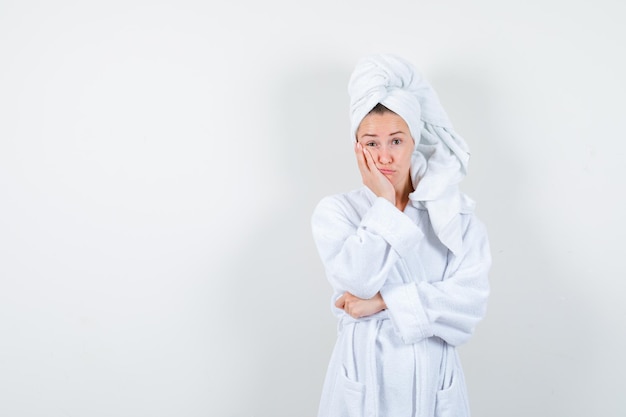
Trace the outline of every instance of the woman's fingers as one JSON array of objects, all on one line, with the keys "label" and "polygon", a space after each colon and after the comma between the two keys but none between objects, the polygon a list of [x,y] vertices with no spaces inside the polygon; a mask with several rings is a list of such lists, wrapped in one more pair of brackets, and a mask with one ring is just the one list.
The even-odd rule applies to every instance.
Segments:
[{"label": "woman's fingers", "polygon": [[370,152],[358,142],[355,145],[355,152],[359,169],[361,173],[364,183],[366,184],[374,179],[379,175],[382,176],[376,165]]},{"label": "woman's fingers", "polygon": [[355,146],[355,150],[363,182],[368,188],[378,196],[386,199],[395,205],[395,191],[392,184],[386,176],[382,174],[376,165],[374,158],[369,149],[368,149],[357,142]]},{"label": "woman's fingers", "polygon": [[385,175],[382,174],[377,167],[373,156],[367,148],[362,146],[360,142],[355,142],[355,155],[357,159],[358,167],[362,177],[363,183],[365,185],[378,196],[386,199],[395,205],[395,191],[392,184]]},{"label": "woman's fingers", "polygon": [[376,166],[373,157],[370,152],[367,148],[362,146],[361,143],[357,142],[356,147],[357,159],[361,164],[362,168],[363,168],[369,173],[375,175],[382,175]]},{"label": "woman's fingers", "polygon": [[335,303],[335,306],[340,309],[343,309],[345,305],[345,297],[347,293],[337,299]]},{"label": "woman's fingers", "polygon": [[365,158],[363,146],[358,142],[356,142],[355,145],[355,155],[357,160],[357,164],[363,178],[365,179],[365,176],[370,173],[369,172],[369,168]]},{"label": "woman's fingers", "polygon": [[346,291],[335,303],[336,307],[344,310],[346,313],[354,318],[358,318],[368,316],[376,313],[386,308],[384,301],[379,293],[371,299],[361,299]]},{"label": "woman's fingers", "polygon": [[376,166],[372,156],[368,149],[366,148],[362,148],[362,153],[364,154],[364,158],[369,169],[371,173],[382,175]]}]

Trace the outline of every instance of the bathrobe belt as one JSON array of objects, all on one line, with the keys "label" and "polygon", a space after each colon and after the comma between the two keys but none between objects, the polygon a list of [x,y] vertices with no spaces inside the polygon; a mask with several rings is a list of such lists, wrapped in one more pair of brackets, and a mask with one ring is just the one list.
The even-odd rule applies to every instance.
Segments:
[{"label": "bathrobe belt", "polygon": [[[376,355],[376,343],[383,321],[390,319],[386,310],[364,318],[355,319],[346,314],[341,317],[338,324],[338,332],[349,329],[344,329],[347,325],[360,323],[367,327],[367,345],[365,351],[365,361],[366,365],[364,382],[366,387],[365,406],[365,417],[387,417],[379,416],[378,395],[369,391],[378,389],[378,381]],[[424,390],[428,385],[428,349],[420,349],[423,343],[412,344],[414,360],[415,390],[416,403],[413,417],[427,416],[431,415],[434,408],[434,403],[429,401],[432,397]],[[354,333],[356,325],[352,327],[345,349],[346,359],[354,369],[356,375],[356,360],[354,356]]]}]

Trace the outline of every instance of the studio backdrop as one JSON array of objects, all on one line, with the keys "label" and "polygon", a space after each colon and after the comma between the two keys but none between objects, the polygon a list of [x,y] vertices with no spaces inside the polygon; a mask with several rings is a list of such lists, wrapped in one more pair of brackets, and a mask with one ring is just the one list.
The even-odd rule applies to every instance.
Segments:
[{"label": "studio backdrop", "polygon": [[488,314],[469,343],[461,348],[473,415],[482,417],[625,416],[626,408],[621,379],[625,371],[626,319],[624,250],[626,239],[624,102],[626,64],[622,58],[626,10],[622,1],[390,1],[240,2],[172,1],[0,1],[0,415],[15,417],[173,417],[315,417],[324,376],[337,331],[330,309],[331,290],[311,238],[310,215],[321,197],[362,186],[350,144],[347,85],[350,72],[362,56],[380,51],[398,54],[412,62],[434,86],[455,127],[471,147],[469,173],[461,188],[477,202],[477,214],[487,226],[494,260]]}]

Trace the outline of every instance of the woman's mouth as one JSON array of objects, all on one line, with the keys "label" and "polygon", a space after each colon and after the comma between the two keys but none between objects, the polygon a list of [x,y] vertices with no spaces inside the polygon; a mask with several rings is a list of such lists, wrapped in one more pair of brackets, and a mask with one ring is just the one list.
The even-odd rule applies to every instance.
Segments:
[{"label": "woman's mouth", "polygon": [[389,175],[394,173],[395,172],[394,170],[386,169],[379,169],[380,172],[386,175]]}]

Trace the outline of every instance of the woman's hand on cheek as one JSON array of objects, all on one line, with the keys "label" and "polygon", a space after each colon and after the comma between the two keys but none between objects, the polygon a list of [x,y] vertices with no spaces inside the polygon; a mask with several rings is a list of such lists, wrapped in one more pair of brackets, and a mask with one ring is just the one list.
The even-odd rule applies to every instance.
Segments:
[{"label": "woman's hand on cheek", "polygon": [[379,197],[383,197],[395,205],[395,191],[393,186],[389,180],[379,171],[370,152],[357,141],[355,145],[355,153],[359,170],[361,174],[364,184]]},{"label": "woman's hand on cheek", "polygon": [[377,313],[387,308],[386,305],[380,293],[377,293],[372,299],[361,299],[346,291],[341,297],[339,297],[335,303],[336,307],[344,310],[349,315],[354,318],[359,318],[369,316]]}]

